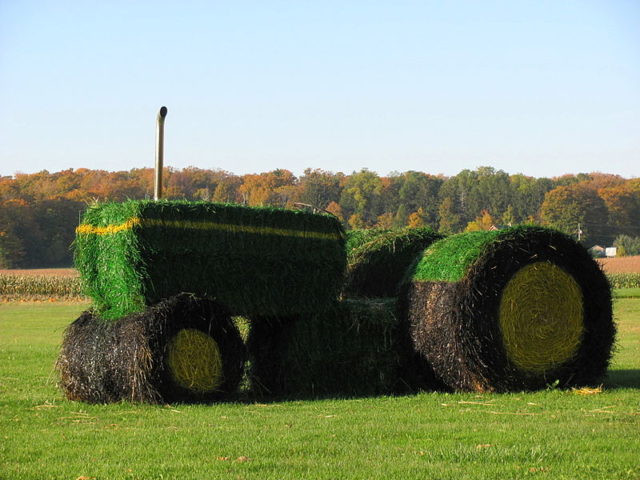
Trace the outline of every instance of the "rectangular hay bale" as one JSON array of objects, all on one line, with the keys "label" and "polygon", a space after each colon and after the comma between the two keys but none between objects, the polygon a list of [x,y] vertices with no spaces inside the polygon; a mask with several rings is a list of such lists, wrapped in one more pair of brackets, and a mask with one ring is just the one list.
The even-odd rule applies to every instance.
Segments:
[{"label": "rectangular hay bale", "polygon": [[85,293],[93,299],[95,308],[103,318],[113,319],[142,310],[164,298],[183,292],[188,292],[218,301],[236,315],[288,315],[315,310],[334,300],[340,290],[345,268],[344,231],[335,217],[273,208],[252,208],[238,205],[180,201],[129,201],[121,203],[105,203],[92,205],[85,214],[82,224],[76,229],[75,262],[81,276]]},{"label": "rectangular hay bale", "polygon": [[257,322],[252,324],[249,335],[248,346],[252,362],[251,376],[253,387],[256,391],[272,395],[291,397],[325,396],[329,395],[352,396],[388,394],[406,389],[404,375],[407,365],[407,350],[403,348],[402,333],[400,323],[395,313],[396,298],[342,300],[323,310],[311,313],[301,321],[277,323]]}]

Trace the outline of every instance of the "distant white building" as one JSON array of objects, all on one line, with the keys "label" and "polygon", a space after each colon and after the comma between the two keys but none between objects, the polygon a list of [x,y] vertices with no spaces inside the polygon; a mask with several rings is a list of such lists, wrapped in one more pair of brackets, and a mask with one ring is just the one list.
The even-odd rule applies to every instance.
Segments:
[{"label": "distant white building", "polygon": [[616,257],[617,253],[617,247],[608,247],[605,249],[605,253],[606,257]]}]

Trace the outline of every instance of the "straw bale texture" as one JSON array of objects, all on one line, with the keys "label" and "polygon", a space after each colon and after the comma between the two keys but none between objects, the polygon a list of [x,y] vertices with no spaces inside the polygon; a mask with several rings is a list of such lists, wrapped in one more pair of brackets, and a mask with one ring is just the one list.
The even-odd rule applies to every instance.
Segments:
[{"label": "straw bale texture", "polygon": [[414,349],[428,362],[442,382],[455,390],[470,391],[504,391],[541,388],[556,382],[561,386],[587,385],[599,382],[607,370],[616,329],[612,319],[610,287],[605,276],[584,248],[560,232],[538,227],[516,227],[497,232],[478,232],[455,235],[435,243],[424,252],[403,286],[399,306]]},{"label": "straw bale texture", "polygon": [[131,314],[112,322],[105,322],[92,312],[85,312],[67,328],[57,363],[61,386],[68,398],[93,403],[105,403],[127,400],[137,402],[155,403],[176,401],[207,402],[220,399],[235,391],[242,376],[246,351],[238,331],[226,310],[208,300],[197,299],[190,295],[182,294],[165,300],[141,313]]},{"label": "straw bale texture", "polygon": [[209,335],[198,330],[189,328],[181,330],[170,340],[167,355],[167,366],[173,379],[182,387],[199,392],[208,392],[216,390],[220,387],[223,379],[223,362],[217,342]]},{"label": "straw bale texture", "polygon": [[584,311],[581,288],[571,276],[555,264],[547,262],[536,262],[521,268],[508,282],[503,291],[498,312],[499,325],[507,356],[515,366],[524,371],[543,373],[557,365],[572,358],[576,352],[584,332],[583,318]]}]

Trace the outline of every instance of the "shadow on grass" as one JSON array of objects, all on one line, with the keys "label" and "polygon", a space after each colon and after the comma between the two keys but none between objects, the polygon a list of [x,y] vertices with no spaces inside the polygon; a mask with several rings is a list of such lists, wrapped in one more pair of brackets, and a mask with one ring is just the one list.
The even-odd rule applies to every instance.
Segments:
[{"label": "shadow on grass", "polygon": [[621,388],[627,388],[640,389],[640,369],[623,369],[619,370],[609,370],[608,377],[605,383],[605,387],[612,389]]}]

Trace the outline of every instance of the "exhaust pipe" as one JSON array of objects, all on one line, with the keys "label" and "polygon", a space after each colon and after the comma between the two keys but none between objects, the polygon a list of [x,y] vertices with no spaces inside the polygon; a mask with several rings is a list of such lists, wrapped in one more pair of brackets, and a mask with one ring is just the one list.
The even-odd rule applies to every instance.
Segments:
[{"label": "exhaust pipe", "polygon": [[154,200],[158,200],[162,198],[162,177],[163,167],[164,145],[164,123],[168,111],[166,107],[162,106],[157,116],[156,145],[155,177],[154,184]]}]

